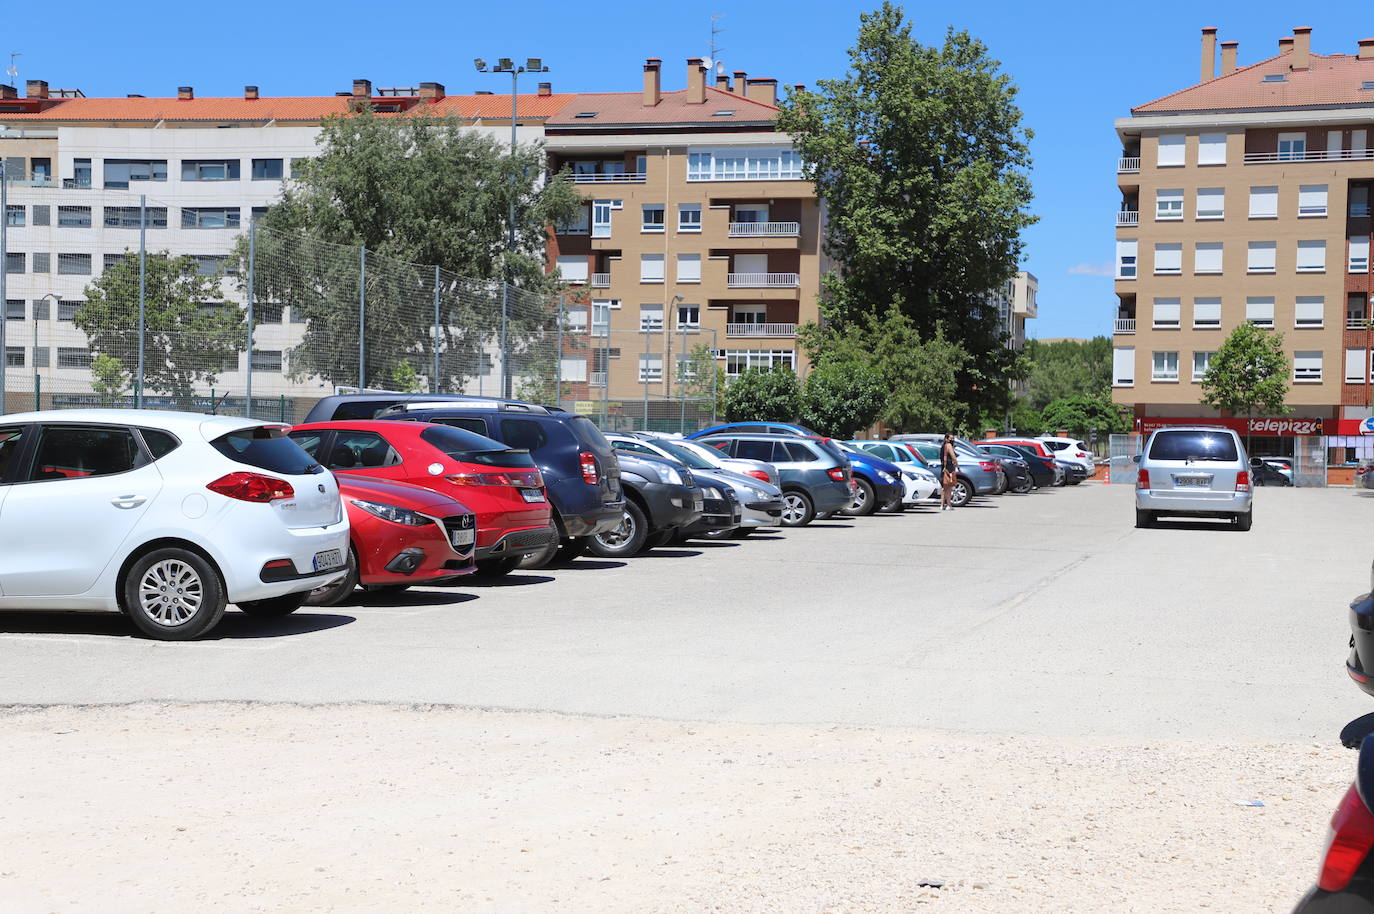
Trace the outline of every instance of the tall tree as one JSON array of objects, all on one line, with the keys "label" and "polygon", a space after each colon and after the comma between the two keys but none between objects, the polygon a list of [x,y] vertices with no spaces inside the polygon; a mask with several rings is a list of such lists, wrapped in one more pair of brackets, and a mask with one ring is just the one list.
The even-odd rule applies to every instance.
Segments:
[{"label": "tall tree", "polygon": [[1030,409],[1041,410],[1055,400],[1081,396],[1110,398],[1112,357],[1112,346],[1109,337],[1100,336],[1087,340],[1059,340],[1047,342],[1027,339],[1023,352],[1025,362],[1026,384],[1025,400]]},{"label": "tall tree", "polygon": [[801,388],[796,374],[784,365],[770,368],[751,367],[747,369],[727,386],[723,398],[723,409],[727,421],[767,421],[796,422],[800,411]]},{"label": "tall tree", "polygon": [[886,391],[877,370],[868,365],[827,363],[815,367],[806,377],[801,394],[801,422],[828,437],[848,438],[873,424],[883,409]]},{"label": "tall tree", "polygon": [[1235,327],[1213,356],[1201,381],[1202,403],[1235,414],[1251,414],[1260,410],[1272,413],[1283,413],[1289,411],[1285,403],[1289,362],[1284,350],[1282,333],[1262,329],[1247,322]]},{"label": "tall tree", "polygon": [[788,93],[778,123],[798,148],[828,212],[826,251],[840,266],[824,283],[822,314],[841,325],[895,303],[926,339],[943,323],[948,339],[970,355],[957,371],[958,398],[974,412],[1007,404],[1007,381],[1015,371],[1015,353],[1005,347],[998,312],[988,295],[1013,275],[1022,253],[1021,231],[1030,224],[1029,131],[1022,127],[1014,86],[982,44],[967,33],[950,29],[941,47],[927,47],[915,41],[901,8],[888,3],[861,18],[857,44],[849,51],[851,68],[843,79],[820,81],[818,90]]},{"label": "tall tree", "polygon": [[[197,386],[204,388],[216,383],[225,363],[246,348],[246,320],[240,306],[224,301],[225,293],[218,276],[201,275],[195,258],[164,253],[148,253],[145,258],[144,306],[145,392],[170,395],[181,408],[191,410]],[[74,325],[87,336],[92,353],[114,359],[120,368],[134,368],[138,362],[139,258],[131,252],[107,268],[85,289],[85,300],[73,316]],[[102,384],[113,378],[110,362],[102,363]]]},{"label": "tall tree", "polygon": [[1111,401],[1110,396],[1077,396],[1054,400],[1043,409],[1042,420],[1044,429],[1051,431],[1064,430],[1075,436],[1090,437],[1095,433],[1102,436],[1124,432],[1127,427],[1127,422],[1122,413],[1122,408]]}]

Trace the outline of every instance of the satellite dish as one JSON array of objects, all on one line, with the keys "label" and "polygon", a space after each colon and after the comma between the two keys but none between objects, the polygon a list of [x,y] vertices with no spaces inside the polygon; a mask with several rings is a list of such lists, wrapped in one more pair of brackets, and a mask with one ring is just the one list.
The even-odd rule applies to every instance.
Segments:
[{"label": "satellite dish", "polygon": [[724,75],[725,71],[723,62],[717,61],[715,65],[715,70],[717,75]]},{"label": "satellite dish", "polygon": [[703,64],[705,68],[709,70],[715,63],[710,57],[705,57],[707,58],[703,58]]}]

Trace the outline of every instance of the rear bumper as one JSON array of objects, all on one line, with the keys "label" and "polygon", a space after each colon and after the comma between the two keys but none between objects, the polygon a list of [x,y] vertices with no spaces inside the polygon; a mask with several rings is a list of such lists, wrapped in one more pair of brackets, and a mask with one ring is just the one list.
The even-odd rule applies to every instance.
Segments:
[{"label": "rear bumper", "polygon": [[850,493],[847,484],[838,482],[831,485],[813,488],[809,490],[815,504],[815,511],[820,512],[838,511],[848,507],[853,501],[853,497]]},{"label": "rear bumper", "polygon": [[1346,663],[1347,673],[1359,688],[1367,694],[1374,696],[1374,594],[1363,594],[1352,601],[1349,607],[1349,619],[1351,631],[1350,652]]},{"label": "rear bumper", "polygon": [[1168,514],[1186,514],[1204,516],[1228,516],[1250,512],[1252,506],[1253,494],[1228,492],[1216,493],[1201,493],[1186,495],[1170,494],[1168,490],[1137,489],[1135,499],[1136,509]]},{"label": "rear bumper", "polygon": [[[338,580],[345,573],[342,567],[321,573],[313,572],[313,560],[316,553],[336,549],[348,554],[350,524],[345,520],[326,528],[303,528],[286,531],[287,535],[268,538],[259,534],[260,538],[232,562],[218,550],[210,550],[225,580],[226,599],[231,603],[267,599],[317,588]],[[274,580],[262,581],[262,570],[267,563],[282,558],[290,559],[294,568]]]},{"label": "rear bumper", "polygon": [[1374,901],[1371,901],[1371,886],[1368,880],[1355,879],[1343,892],[1326,892],[1314,886],[1298,903],[1292,914],[1374,914]]},{"label": "rear bumper", "polygon": [[591,536],[611,530],[618,525],[623,515],[624,505],[623,499],[602,504],[596,509],[574,514],[558,514],[559,536],[572,537]]},{"label": "rear bumper", "polygon": [[475,558],[480,561],[536,551],[558,540],[557,528],[551,526],[506,532],[491,545],[477,548]]}]

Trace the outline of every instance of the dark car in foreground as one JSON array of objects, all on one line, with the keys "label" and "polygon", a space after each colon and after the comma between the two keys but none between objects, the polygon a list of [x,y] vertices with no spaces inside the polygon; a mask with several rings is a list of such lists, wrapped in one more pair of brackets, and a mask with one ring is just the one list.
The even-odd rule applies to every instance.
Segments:
[{"label": "dark car in foreground", "polygon": [[1331,820],[1317,882],[1296,906],[1293,914],[1367,914],[1374,911],[1374,859],[1369,852],[1374,845],[1374,766],[1374,735],[1365,737],[1361,745],[1354,780],[1341,800]]},{"label": "dark car in foreground", "polygon": [[621,479],[625,494],[620,523],[591,537],[588,548],[591,553],[604,558],[621,558],[635,555],[645,550],[664,545],[700,520],[704,509],[704,494],[691,471],[679,463],[647,455],[619,452]]}]

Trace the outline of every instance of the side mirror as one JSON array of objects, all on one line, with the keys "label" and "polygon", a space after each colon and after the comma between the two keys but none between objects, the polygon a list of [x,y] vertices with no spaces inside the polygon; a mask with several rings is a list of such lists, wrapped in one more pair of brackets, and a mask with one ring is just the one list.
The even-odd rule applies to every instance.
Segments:
[{"label": "side mirror", "polygon": [[1132,462],[1138,464],[1142,461],[1142,455],[1137,454],[1132,457]]},{"label": "side mirror", "polygon": [[1257,469],[1261,467],[1263,462],[1260,458],[1256,457],[1251,457],[1249,461],[1250,468],[1255,468]]}]

